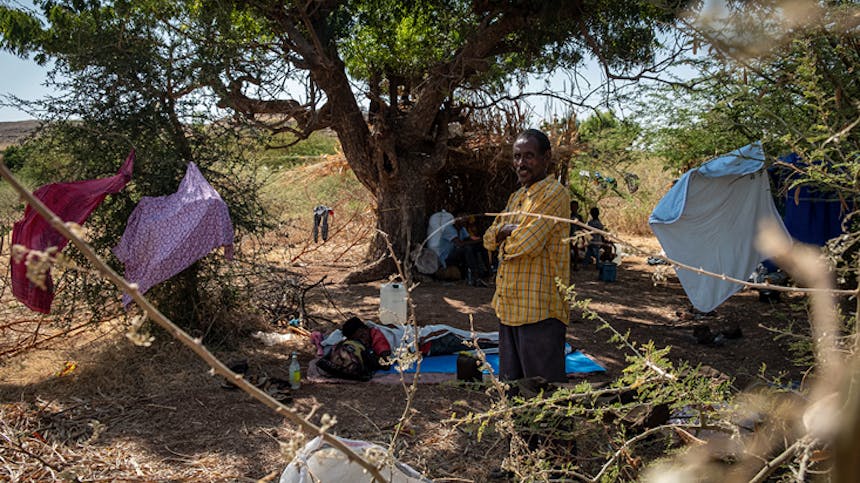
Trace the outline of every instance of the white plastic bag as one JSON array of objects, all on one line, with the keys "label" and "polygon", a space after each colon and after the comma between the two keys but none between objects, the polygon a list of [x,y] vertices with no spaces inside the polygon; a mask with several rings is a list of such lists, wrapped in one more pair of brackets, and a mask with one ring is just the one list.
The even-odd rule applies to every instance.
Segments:
[{"label": "white plastic bag", "polygon": [[[362,466],[355,462],[350,462],[344,453],[328,444],[320,437],[316,437],[301,449],[282,473],[279,483],[326,483],[330,482],[371,483],[374,479]],[[430,480],[426,478],[409,466],[392,459],[380,468],[381,475],[392,483],[430,483]],[[337,438],[353,451],[369,461],[385,461],[386,451],[382,446],[364,441]]]},{"label": "white plastic bag", "polygon": [[252,337],[261,341],[267,346],[272,346],[292,341],[299,340],[300,336],[291,332],[285,333],[286,334],[271,332],[264,332],[258,331],[251,334]]}]

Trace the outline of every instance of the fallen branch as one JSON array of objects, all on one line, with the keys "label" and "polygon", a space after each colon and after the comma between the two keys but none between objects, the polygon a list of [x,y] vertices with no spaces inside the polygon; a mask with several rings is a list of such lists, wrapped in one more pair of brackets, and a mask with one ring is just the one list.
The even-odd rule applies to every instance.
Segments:
[{"label": "fallen branch", "polygon": [[786,461],[796,453],[803,443],[803,439],[796,441],[787,448],[778,456],[766,462],[762,468],[753,478],[749,480],[749,483],[757,483],[763,481],[767,478]]},{"label": "fallen branch", "polygon": [[592,478],[587,481],[594,483],[599,482],[612,465],[629,447],[638,442],[647,438],[653,434],[669,430],[673,431],[679,428],[701,429],[701,426],[695,425],[685,425],[669,424],[655,427],[647,430],[626,441],[622,444],[603,466],[599,472]]},{"label": "fallen branch", "polygon": [[326,442],[346,455],[349,460],[362,466],[377,480],[381,482],[386,481],[377,467],[354,452],[337,438],[329,434],[324,427],[317,426],[299,415],[231,370],[204,347],[199,338],[193,338],[165,316],[140,293],[136,284],[129,283],[102,260],[89,245],[70,230],[65,223],[19,182],[2,161],[4,156],[0,153],[0,173],[25,200],[34,209],[57,231],[72,242],[100,273],[122,291],[129,294],[146,315],[184,345],[189,348],[210,366],[215,373],[220,374],[255,399],[272,409],[278,414],[300,427],[302,431],[311,436],[321,436]]}]

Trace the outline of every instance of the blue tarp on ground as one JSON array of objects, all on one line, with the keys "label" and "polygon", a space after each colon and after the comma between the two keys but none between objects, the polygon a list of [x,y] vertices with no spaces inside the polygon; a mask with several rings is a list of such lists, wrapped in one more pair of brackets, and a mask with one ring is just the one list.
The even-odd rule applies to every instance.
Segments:
[{"label": "blue tarp on ground", "polygon": [[[458,357],[457,353],[456,354],[444,355],[424,357],[420,369],[422,373],[443,373],[456,374],[456,362]],[[584,354],[578,351],[568,353],[565,360],[566,374],[577,373],[604,372],[605,369],[590,358]],[[495,374],[498,374],[498,362],[499,358],[498,354],[488,354],[486,357]],[[393,368],[387,371],[380,371],[383,373],[397,373],[396,369]],[[414,366],[404,371],[406,373],[415,373]]]}]

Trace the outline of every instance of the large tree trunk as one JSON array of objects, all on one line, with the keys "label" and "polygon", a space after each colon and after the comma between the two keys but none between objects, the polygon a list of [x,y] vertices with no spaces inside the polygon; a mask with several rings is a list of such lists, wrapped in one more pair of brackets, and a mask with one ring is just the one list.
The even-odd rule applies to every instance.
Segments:
[{"label": "large tree trunk", "polygon": [[[326,95],[326,105],[318,112],[325,112],[326,121],[337,134],[348,163],[359,181],[377,197],[377,227],[380,232],[374,236],[367,257],[369,265],[354,272],[347,278],[348,282],[377,280],[395,271],[392,255],[402,262],[406,260],[411,245],[423,240],[427,215],[425,204],[425,189],[431,179],[445,164],[447,153],[449,107],[444,104],[452,90],[447,82],[433,82],[433,89],[423,90],[415,109],[400,110],[396,93],[399,81],[389,78],[385,83],[381,72],[374,73],[369,83],[370,105],[366,118],[357,100],[343,60],[338,56],[338,47],[327,31],[328,6],[311,12],[302,10],[289,11],[276,4],[262,4],[265,15],[279,25],[292,41],[290,48],[301,60],[302,68],[309,70],[311,79]],[[220,85],[220,92],[233,96],[233,105],[260,112],[268,106],[275,111],[286,108],[298,123],[315,117],[297,117],[291,104],[272,100],[262,103],[251,102],[239,91]],[[291,14],[297,14],[306,21],[300,28]],[[382,95],[384,83],[389,92],[387,105]],[[319,127],[311,123],[304,127],[311,130]],[[302,32],[309,24],[317,28]],[[458,63],[457,72],[467,68]],[[446,74],[441,77],[447,80],[450,76]]]},{"label": "large tree trunk", "polygon": [[[377,202],[377,229],[367,254],[368,265],[353,272],[344,280],[349,284],[382,279],[396,271],[393,255],[402,263],[407,263],[409,251],[424,240],[427,215],[425,191],[434,175],[445,166],[447,155],[447,114],[444,110],[435,116],[436,122],[428,132],[416,129],[415,124],[390,109],[370,118],[371,128],[367,129],[364,125],[357,127],[353,123],[339,122],[333,123],[349,163],[359,180],[375,194]],[[370,135],[355,135],[356,130]]]},{"label": "large tree trunk", "polygon": [[357,283],[382,279],[396,271],[393,255],[403,264],[407,263],[410,252],[423,242],[426,235],[426,225],[429,214],[426,204],[426,191],[432,177],[438,170],[433,168],[444,163],[444,159],[427,162],[428,157],[424,156],[422,162],[416,158],[384,161],[400,168],[388,172],[385,168],[377,184],[376,196],[377,200],[377,231],[369,248],[367,258],[369,265],[353,272],[345,279],[345,283]]}]

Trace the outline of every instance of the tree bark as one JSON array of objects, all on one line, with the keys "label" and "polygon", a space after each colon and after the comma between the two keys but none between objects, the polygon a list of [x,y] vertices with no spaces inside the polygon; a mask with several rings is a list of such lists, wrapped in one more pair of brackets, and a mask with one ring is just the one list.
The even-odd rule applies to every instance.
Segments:
[{"label": "tree bark", "polygon": [[381,169],[376,191],[377,207],[376,233],[368,250],[367,259],[370,264],[351,273],[345,280],[346,283],[356,283],[382,279],[395,271],[392,254],[402,262],[407,262],[410,252],[423,242],[426,235],[426,224],[429,213],[426,203],[426,197],[429,181],[444,165],[446,154],[417,152],[399,157],[383,149],[379,151]]}]

